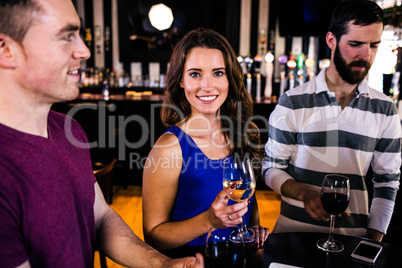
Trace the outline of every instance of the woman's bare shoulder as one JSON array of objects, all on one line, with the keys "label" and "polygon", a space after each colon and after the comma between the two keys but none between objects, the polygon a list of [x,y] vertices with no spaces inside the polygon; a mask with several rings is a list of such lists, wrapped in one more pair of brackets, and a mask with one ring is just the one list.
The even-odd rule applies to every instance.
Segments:
[{"label": "woman's bare shoulder", "polygon": [[169,132],[164,132],[166,133],[162,134],[156,142],[152,149],[150,154],[153,155],[162,155],[171,154],[172,152],[177,154],[181,154],[181,149],[179,141],[177,137],[173,133]]}]

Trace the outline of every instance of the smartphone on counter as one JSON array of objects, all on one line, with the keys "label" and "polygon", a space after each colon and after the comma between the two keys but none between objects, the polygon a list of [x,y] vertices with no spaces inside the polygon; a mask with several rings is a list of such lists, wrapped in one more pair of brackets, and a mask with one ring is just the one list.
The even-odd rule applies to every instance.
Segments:
[{"label": "smartphone on counter", "polygon": [[363,240],[359,242],[359,243],[352,253],[351,258],[356,261],[364,263],[370,265],[374,265],[375,262],[380,254],[382,250],[382,246],[379,244],[364,240]]}]

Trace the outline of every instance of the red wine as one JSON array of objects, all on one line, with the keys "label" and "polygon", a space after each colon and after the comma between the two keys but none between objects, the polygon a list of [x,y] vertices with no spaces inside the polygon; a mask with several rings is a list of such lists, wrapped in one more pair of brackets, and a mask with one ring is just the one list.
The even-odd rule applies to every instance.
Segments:
[{"label": "red wine", "polygon": [[340,214],[345,211],[349,204],[349,199],[347,195],[339,193],[321,193],[321,202],[323,207],[326,212],[332,215],[336,215]]}]

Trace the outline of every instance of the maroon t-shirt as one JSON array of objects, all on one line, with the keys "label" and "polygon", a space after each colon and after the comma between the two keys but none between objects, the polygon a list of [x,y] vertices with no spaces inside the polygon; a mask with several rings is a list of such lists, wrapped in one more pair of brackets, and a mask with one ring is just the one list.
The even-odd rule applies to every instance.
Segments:
[{"label": "maroon t-shirt", "polygon": [[48,118],[48,129],[49,139],[24,133],[0,124],[0,266],[4,268],[17,266],[28,260],[32,267],[93,267],[93,251],[95,239],[94,206],[95,195],[94,188],[95,179],[92,169],[89,151],[86,145],[87,139],[84,132],[77,122],[64,115],[51,111]]}]

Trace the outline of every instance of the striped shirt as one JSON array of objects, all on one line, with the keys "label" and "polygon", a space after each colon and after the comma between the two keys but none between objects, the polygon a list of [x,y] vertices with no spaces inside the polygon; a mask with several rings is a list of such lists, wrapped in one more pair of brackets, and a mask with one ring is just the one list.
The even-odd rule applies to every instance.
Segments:
[{"label": "striped shirt", "polygon": [[[335,233],[359,236],[364,236],[367,227],[386,233],[392,214],[399,183],[401,160],[401,127],[397,108],[389,97],[368,87],[366,80],[362,81],[358,87],[356,94],[346,107],[342,110],[333,92],[329,91],[325,79],[325,69],[309,82],[286,92],[281,98],[270,117],[269,139],[265,147],[267,155],[262,170],[266,183],[270,188],[279,193],[282,184],[291,177],[296,181],[320,187],[325,175],[331,173],[342,174],[350,178],[350,202],[346,212],[350,213],[349,217],[337,218],[335,222]],[[303,231],[314,232],[327,232],[329,223],[312,219],[305,211],[303,202],[282,196],[281,211],[273,232]],[[364,178],[371,164],[373,172],[374,195],[369,213],[368,194]]]}]

